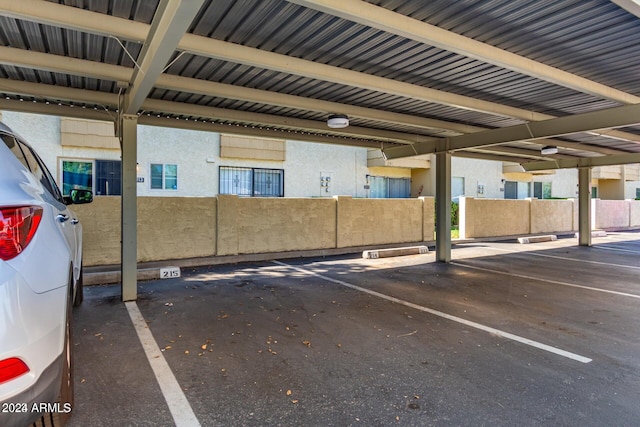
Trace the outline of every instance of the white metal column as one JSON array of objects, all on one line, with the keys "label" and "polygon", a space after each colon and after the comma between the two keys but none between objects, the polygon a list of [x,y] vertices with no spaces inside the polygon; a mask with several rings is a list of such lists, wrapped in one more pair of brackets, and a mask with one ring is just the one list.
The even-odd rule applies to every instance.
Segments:
[{"label": "white metal column", "polygon": [[436,260],[439,262],[445,262],[447,263],[451,261],[451,154],[445,151],[436,153],[436,223]]},{"label": "white metal column", "polygon": [[122,186],[121,209],[121,268],[122,278],[121,285],[122,301],[128,301],[137,300],[137,193],[136,182],[137,150],[137,115],[122,115],[120,123],[120,135],[122,151]]},{"label": "white metal column", "polygon": [[585,167],[583,168],[579,168],[579,235],[579,246],[591,246],[592,242],[591,227],[591,220],[592,216],[591,207],[591,167]]}]

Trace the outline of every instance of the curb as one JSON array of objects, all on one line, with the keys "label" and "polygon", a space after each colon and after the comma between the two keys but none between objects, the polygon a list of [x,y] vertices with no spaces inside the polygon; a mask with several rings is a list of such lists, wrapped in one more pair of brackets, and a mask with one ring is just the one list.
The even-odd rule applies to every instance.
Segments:
[{"label": "curb", "polygon": [[362,252],[362,257],[366,259],[374,259],[390,257],[411,255],[422,254],[428,254],[429,250],[427,246],[415,246],[411,247],[395,248],[383,249],[367,250]]}]

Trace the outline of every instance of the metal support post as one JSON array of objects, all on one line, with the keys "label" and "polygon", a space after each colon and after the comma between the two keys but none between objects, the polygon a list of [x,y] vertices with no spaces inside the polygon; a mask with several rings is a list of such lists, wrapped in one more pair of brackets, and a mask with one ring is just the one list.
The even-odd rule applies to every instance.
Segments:
[{"label": "metal support post", "polygon": [[592,212],[591,211],[591,192],[590,188],[591,184],[591,167],[579,168],[579,246],[591,246],[592,242],[591,227]]},{"label": "metal support post", "polygon": [[436,230],[436,260],[439,262],[445,262],[447,263],[451,261],[451,154],[445,151],[436,153]]},{"label": "metal support post", "polygon": [[132,301],[137,299],[137,190],[136,185],[137,153],[137,115],[123,115],[120,119],[120,138],[122,150],[122,182],[121,215],[121,270],[122,274],[121,291],[123,301]]}]

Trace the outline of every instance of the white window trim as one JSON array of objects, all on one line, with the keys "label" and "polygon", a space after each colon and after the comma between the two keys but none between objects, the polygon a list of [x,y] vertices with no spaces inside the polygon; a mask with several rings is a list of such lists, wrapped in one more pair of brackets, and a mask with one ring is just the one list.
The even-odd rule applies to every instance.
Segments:
[{"label": "white window trim", "polygon": [[[168,162],[154,161],[150,161],[147,168],[149,181],[148,184],[148,190],[151,192],[162,192],[166,191],[175,192],[180,190],[179,168],[179,164],[176,162]],[[165,167],[168,165],[176,166],[176,188],[165,188]],[[152,169],[151,165],[162,165],[162,188],[152,188],[152,175],[151,177]]]}]

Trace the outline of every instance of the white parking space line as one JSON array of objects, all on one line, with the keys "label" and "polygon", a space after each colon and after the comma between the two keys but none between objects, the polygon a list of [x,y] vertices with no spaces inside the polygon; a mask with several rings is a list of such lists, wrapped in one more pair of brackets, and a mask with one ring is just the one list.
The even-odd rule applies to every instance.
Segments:
[{"label": "white parking space line", "polygon": [[560,285],[565,286],[600,292],[640,299],[640,295],[616,291],[592,287],[570,283],[536,277],[513,273],[503,271],[480,267],[470,265],[458,262],[451,262],[451,264],[465,268],[473,269],[481,271],[515,277]]},{"label": "white parking space line", "polygon": [[191,407],[161,351],[160,350],[139,309],[135,301],[124,302],[128,312],[155,376],[177,427],[199,427],[200,425]]},{"label": "white parking space line", "polygon": [[331,278],[307,269],[291,265],[278,261],[272,261],[273,263],[310,275],[374,296],[424,312],[480,330],[484,331],[496,336],[514,341],[583,363],[590,363],[592,359],[548,345],[519,336],[455,316],[397,298],[339,280]]},{"label": "white parking space line", "polygon": [[616,267],[633,269],[640,270],[640,266],[632,266],[621,264],[617,264],[597,261],[587,260],[578,259],[546,254],[535,253],[525,250],[517,251],[499,248],[489,247],[482,247],[485,249],[510,253],[523,253],[527,255],[557,259],[590,264],[599,265],[603,265],[612,267]]},{"label": "white parking space line", "polygon": [[640,251],[636,250],[631,250],[626,248],[622,248],[613,246],[606,245],[608,246],[599,245],[597,246],[593,246],[594,249],[605,250],[615,251],[622,252],[638,254],[640,254]]}]

